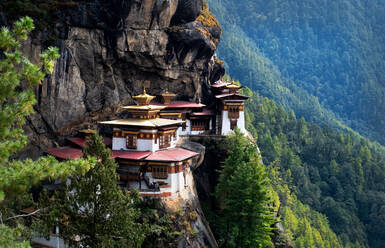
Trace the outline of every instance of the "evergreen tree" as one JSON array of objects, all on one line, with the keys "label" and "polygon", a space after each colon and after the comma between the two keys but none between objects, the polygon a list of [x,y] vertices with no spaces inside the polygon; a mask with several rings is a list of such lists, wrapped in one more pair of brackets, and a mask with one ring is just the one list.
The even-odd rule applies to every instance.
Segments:
[{"label": "evergreen tree", "polygon": [[227,141],[230,147],[225,164],[220,176],[217,188],[217,196],[221,206],[218,214],[221,223],[218,232],[220,237],[219,242],[222,247],[271,247],[272,226],[275,220],[271,206],[272,202],[270,194],[270,186],[267,176],[256,146],[252,144],[241,134],[239,130],[235,130],[235,134],[229,136]]},{"label": "evergreen tree", "polygon": [[[42,214],[42,225],[46,227],[46,230],[52,230],[55,226],[59,227],[61,237],[72,247],[140,247],[146,235],[147,229],[147,225],[142,225],[137,222],[140,216],[140,213],[136,206],[139,202],[139,196],[137,192],[133,191],[129,192],[120,188],[116,183],[118,178],[116,171],[117,165],[111,157],[110,150],[106,148],[100,136],[95,135],[87,139],[87,145],[84,151],[85,156],[95,156],[98,160],[94,168],[89,171],[83,176],[78,176],[72,177],[63,190],[57,191],[50,200],[42,196],[41,206],[48,209],[48,214]],[[74,237],[78,237],[77,241]]]},{"label": "evergreen tree", "polygon": [[22,240],[20,228],[14,229],[9,226],[15,227],[22,224],[18,214],[19,207],[31,202],[27,201],[30,197],[27,191],[33,186],[45,179],[55,179],[61,177],[66,177],[74,173],[82,174],[92,166],[92,161],[79,160],[60,163],[52,157],[44,157],[35,161],[28,159],[21,161],[9,158],[21,150],[27,143],[27,139],[23,134],[22,127],[27,116],[33,112],[33,106],[36,101],[32,88],[43,81],[45,75],[52,73],[54,66],[54,61],[59,57],[57,49],[50,47],[40,55],[41,62],[37,64],[31,63],[21,50],[22,42],[28,38],[28,33],[34,29],[32,18],[25,17],[14,23],[12,30],[4,26],[0,30],[0,49],[1,53],[0,60],[0,234],[0,247],[28,247],[28,242],[16,242]]}]

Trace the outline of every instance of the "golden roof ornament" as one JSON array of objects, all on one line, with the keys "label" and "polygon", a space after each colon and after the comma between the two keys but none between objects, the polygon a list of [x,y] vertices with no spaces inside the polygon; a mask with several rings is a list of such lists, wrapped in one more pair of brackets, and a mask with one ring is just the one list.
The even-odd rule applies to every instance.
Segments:
[{"label": "golden roof ornament", "polygon": [[87,135],[87,134],[91,134],[96,133],[96,130],[95,129],[91,129],[91,125],[89,123],[87,129],[83,129],[78,131],[81,133],[83,133]]},{"label": "golden roof ornament", "polygon": [[137,105],[140,106],[142,106],[149,105],[151,101],[156,97],[154,96],[148,95],[146,92],[146,90],[144,86],[143,88],[143,93],[139,95],[132,97],[137,101]]},{"label": "golden roof ornament", "polygon": [[231,84],[226,85],[227,88],[234,89],[238,89],[242,87],[238,85],[236,85],[234,80],[232,80]]},{"label": "golden roof ornament", "polygon": [[172,100],[176,95],[177,94],[171,93],[168,92],[168,88],[166,88],[165,92],[160,95],[162,99],[162,102],[165,104],[170,104]]}]

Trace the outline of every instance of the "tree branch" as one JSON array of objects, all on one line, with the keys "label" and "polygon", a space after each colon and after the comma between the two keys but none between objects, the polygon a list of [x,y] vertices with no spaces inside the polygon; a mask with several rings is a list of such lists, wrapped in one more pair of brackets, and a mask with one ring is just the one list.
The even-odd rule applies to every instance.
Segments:
[{"label": "tree branch", "polygon": [[23,214],[10,217],[4,220],[6,221],[17,218],[22,217],[27,217],[33,215],[34,215],[42,210],[43,209],[40,209],[36,210],[28,214]]}]

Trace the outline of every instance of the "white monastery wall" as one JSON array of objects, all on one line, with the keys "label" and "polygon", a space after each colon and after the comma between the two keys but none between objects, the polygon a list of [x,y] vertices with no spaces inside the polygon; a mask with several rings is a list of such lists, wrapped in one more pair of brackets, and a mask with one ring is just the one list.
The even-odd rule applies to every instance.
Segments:
[{"label": "white monastery wall", "polygon": [[[189,135],[191,132],[191,124],[190,120],[186,119],[185,122],[186,120],[186,127],[184,131],[182,127],[180,127],[178,129],[178,135]],[[182,119],[177,119],[180,121],[182,121]]]},{"label": "white monastery wall", "polygon": [[228,111],[223,110],[222,113],[222,129],[221,133],[222,135],[226,135],[230,133],[232,131],[230,127],[230,120],[228,116]]},{"label": "white monastery wall", "polygon": [[155,142],[153,139],[137,139],[137,151],[150,151],[155,152],[153,151],[159,150],[159,146],[158,141],[156,145]]},{"label": "white monastery wall", "polygon": [[126,139],[124,138],[113,137],[112,142],[112,150],[127,150],[126,147]]},{"label": "white monastery wall", "polygon": [[245,122],[245,115],[244,111],[240,111],[239,114],[239,118],[237,124],[238,128],[240,129],[241,133],[246,133]]},{"label": "white monastery wall", "polygon": [[[222,130],[221,134],[223,135],[227,135],[232,132],[230,120],[228,116],[228,111],[224,111],[223,109],[222,114]],[[239,113],[239,117],[237,120],[237,127],[240,129],[241,133],[246,133],[245,124],[245,116],[244,111],[240,111]]]}]

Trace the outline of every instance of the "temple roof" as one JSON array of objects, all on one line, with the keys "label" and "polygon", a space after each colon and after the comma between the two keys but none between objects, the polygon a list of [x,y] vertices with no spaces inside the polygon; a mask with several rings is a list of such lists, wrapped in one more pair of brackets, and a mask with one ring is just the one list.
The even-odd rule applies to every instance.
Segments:
[{"label": "temple roof", "polygon": [[138,106],[136,105],[133,105],[129,106],[123,106],[122,108],[126,110],[131,110],[148,111],[157,111],[162,110],[166,108],[166,106],[154,105],[142,105]]},{"label": "temple roof", "polygon": [[230,84],[230,83],[222,81],[218,80],[220,81],[218,81],[211,85],[211,87],[218,88],[220,88],[225,87],[225,86]]},{"label": "temple roof", "polygon": [[[82,148],[86,146],[86,140],[81,138],[77,138],[71,137],[72,138],[67,138],[68,141],[72,142],[72,143],[77,145]],[[107,146],[111,146],[112,142],[112,139],[105,137],[103,137],[103,143]]]},{"label": "temple roof", "polygon": [[215,112],[215,110],[211,110],[205,109],[207,110],[204,110],[200,112],[194,112],[190,114],[193,116],[209,116],[217,114]]},{"label": "temple roof", "polygon": [[233,93],[231,94],[229,93],[225,93],[227,94],[216,95],[215,97],[219,99],[227,98],[232,97],[240,98],[241,99],[245,99],[245,100],[249,98],[248,96],[241,95],[237,93]]},{"label": "temple roof", "polygon": [[151,152],[149,151],[132,151],[116,150],[112,150],[111,153],[111,157],[114,158],[129,159],[136,160],[140,160],[145,158],[151,154]]},{"label": "temple roof", "polygon": [[49,148],[44,152],[57,158],[64,159],[78,159],[82,157],[83,155],[82,150],[77,148],[67,147],[60,147],[58,148]]},{"label": "temple roof", "polygon": [[152,104],[159,106],[164,106],[168,108],[201,108],[207,106],[205,105],[200,103],[184,101],[174,101],[169,104],[155,103]]},{"label": "temple roof", "polygon": [[161,161],[176,162],[185,160],[193,157],[199,155],[198,153],[190,151],[185,149],[179,148],[175,148],[171,149],[161,150],[154,152],[145,159],[147,161]]},{"label": "temple roof", "polygon": [[175,125],[184,123],[184,121],[175,120],[159,118],[153,119],[135,119],[132,118],[128,119],[123,119],[108,121],[103,121],[98,123],[106,125],[130,126],[151,127],[160,127],[164,126]]},{"label": "temple roof", "polygon": [[89,134],[93,134],[97,132],[97,130],[93,129],[92,130],[89,126],[87,129],[83,129],[79,130],[80,133]]},{"label": "temple roof", "polygon": [[[174,149],[160,150],[155,152],[145,151],[135,151],[113,150],[111,152],[111,158],[117,158],[133,160],[158,161],[177,162],[185,160],[193,157],[198,155],[198,153],[190,151],[185,149],[179,148],[172,148]],[[45,151],[48,154],[56,157],[62,159],[80,159],[83,155],[82,150],[77,148],[65,147],[60,147],[58,148],[50,148]]]}]

